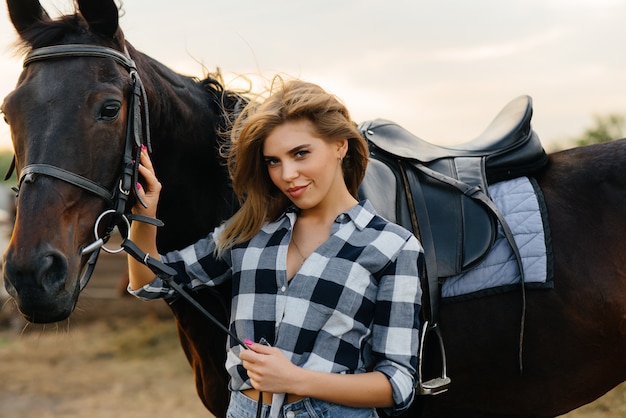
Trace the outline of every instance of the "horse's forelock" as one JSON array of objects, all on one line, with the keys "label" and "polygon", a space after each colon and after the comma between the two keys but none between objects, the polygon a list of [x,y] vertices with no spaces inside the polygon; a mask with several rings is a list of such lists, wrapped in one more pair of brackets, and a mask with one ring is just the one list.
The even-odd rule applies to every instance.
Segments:
[{"label": "horse's forelock", "polygon": [[[54,45],[61,44],[68,35],[74,35],[78,37],[84,37],[87,41],[91,40],[94,44],[103,44],[103,39],[90,31],[89,24],[81,14],[77,12],[76,14],[65,15],[53,20],[41,20],[31,26],[20,34],[20,38],[17,42],[18,51],[26,54],[29,50]],[[114,40],[110,40],[111,46],[120,47],[123,41],[123,34],[119,28]]]},{"label": "horse's forelock", "polygon": [[59,43],[66,34],[70,33],[74,33],[78,34],[87,29],[86,21],[78,14],[63,16],[55,20],[41,20],[31,25],[26,29],[20,33],[20,38],[17,42],[19,48],[24,50],[33,49],[53,45]]}]

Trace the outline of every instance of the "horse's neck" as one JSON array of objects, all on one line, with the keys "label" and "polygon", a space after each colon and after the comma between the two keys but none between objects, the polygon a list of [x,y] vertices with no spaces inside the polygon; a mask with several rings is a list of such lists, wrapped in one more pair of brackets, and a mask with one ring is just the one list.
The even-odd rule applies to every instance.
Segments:
[{"label": "horse's neck", "polygon": [[226,169],[219,156],[218,135],[219,108],[212,102],[210,95],[200,83],[191,78],[180,75],[155,60],[141,54],[135,59],[148,96],[153,154],[153,160],[156,172],[163,186],[159,208],[159,217],[167,224],[159,231],[164,249],[179,248],[204,236],[232,213],[232,193]]}]

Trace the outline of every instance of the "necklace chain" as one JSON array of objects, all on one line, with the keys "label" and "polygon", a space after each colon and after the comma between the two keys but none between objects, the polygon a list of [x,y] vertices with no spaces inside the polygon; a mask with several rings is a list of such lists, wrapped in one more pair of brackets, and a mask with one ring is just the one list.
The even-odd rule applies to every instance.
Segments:
[{"label": "necklace chain", "polygon": [[292,237],[291,242],[293,243],[296,250],[302,259],[301,264],[303,264],[306,258],[301,251],[294,238],[295,237]]}]

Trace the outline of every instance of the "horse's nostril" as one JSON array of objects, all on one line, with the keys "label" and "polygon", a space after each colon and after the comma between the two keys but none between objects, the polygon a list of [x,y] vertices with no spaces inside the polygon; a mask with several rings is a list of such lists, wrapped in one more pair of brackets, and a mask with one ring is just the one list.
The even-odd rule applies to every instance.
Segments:
[{"label": "horse's nostril", "polygon": [[65,286],[67,271],[67,260],[61,253],[55,252],[50,252],[42,258],[36,274],[37,279],[46,292],[55,292],[61,290],[61,288]]}]

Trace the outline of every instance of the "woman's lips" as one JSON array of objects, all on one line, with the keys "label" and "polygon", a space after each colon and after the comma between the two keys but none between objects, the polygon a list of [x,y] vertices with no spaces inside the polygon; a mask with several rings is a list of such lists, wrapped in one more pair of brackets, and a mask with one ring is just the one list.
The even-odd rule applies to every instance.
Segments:
[{"label": "woman's lips", "polygon": [[288,189],[287,190],[288,194],[293,198],[295,198],[299,197],[305,192],[308,187],[308,185],[303,185],[305,186],[292,187]]}]

